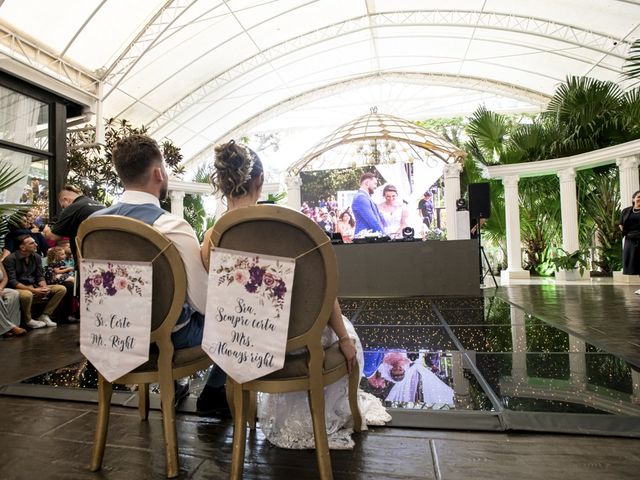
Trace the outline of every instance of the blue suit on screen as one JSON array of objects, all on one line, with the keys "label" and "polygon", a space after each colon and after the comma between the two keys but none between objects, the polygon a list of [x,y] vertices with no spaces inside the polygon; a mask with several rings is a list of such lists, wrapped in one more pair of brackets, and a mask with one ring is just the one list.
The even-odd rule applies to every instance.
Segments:
[{"label": "blue suit on screen", "polygon": [[358,235],[359,232],[363,230],[371,230],[374,232],[383,232],[383,222],[377,207],[367,192],[361,189],[357,193],[352,202],[352,209],[355,219],[355,235]]}]

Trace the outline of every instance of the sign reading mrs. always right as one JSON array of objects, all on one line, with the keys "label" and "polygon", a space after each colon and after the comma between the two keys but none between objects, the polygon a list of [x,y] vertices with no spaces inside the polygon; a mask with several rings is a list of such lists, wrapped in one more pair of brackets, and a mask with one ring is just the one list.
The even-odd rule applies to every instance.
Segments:
[{"label": "sign reading mrs. always right", "polygon": [[295,259],[262,255],[217,248],[211,252],[206,317],[202,345],[202,349],[232,378],[239,383],[245,383],[282,368],[284,364],[295,264]]}]

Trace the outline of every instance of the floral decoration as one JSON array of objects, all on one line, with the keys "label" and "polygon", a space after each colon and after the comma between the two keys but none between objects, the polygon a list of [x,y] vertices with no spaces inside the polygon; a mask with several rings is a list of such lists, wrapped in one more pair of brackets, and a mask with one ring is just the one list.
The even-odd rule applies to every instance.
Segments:
[{"label": "floral decoration", "polygon": [[254,257],[228,254],[219,255],[220,263],[214,272],[219,275],[218,286],[225,284],[228,286],[235,282],[243,286],[248,293],[260,295],[260,304],[264,305],[265,300],[271,302],[276,310],[276,318],[280,317],[280,312],[284,306],[284,298],[288,287],[283,279],[292,269],[276,260],[272,263],[261,262],[259,255]]},{"label": "floral decoration", "polygon": [[83,282],[84,297],[87,306],[97,299],[99,304],[102,304],[104,296],[114,296],[121,292],[127,291],[130,295],[143,296],[142,288],[146,283],[140,270],[134,266],[126,266],[107,263],[105,268],[105,263],[97,264],[91,262],[86,265],[84,272],[85,278]]}]

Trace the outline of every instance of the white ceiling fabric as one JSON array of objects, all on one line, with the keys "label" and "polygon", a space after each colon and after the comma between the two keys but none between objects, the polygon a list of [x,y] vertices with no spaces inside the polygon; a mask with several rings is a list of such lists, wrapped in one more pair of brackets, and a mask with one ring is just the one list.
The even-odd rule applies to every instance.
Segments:
[{"label": "white ceiling fabric", "polygon": [[[330,129],[366,113],[375,103],[380,111],[412,120],[469,113],[482,103],[499,111],[540,111],[558,83],[568,75],[588,75],[618,82],[628,46],[640,33],[640,0],[454,0],[447,2],[431,0],[65,0],[4,0],[0,5],[0,22],[5,29],[28,40],[59,59],[102,81],[102,91],[92,92],[103,99],[103,116],[120,116],[136,124],[146,124],[155,138],[169,137],[182,148],[186,159],[196,157],[216,141],[257,131],[318,127],[318,140]],[[24,60],[12,45],[5,39],[0,46],[0,54]],[[306,144],[299,147],[302,152],[312,145]]]}]

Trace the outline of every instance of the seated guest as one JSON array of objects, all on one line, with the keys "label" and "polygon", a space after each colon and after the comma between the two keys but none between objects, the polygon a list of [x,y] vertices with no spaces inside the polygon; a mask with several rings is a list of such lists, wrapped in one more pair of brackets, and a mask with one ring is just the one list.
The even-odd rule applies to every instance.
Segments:
[{"label": "seated guest", "polygon": [[40,256],[45,256],[49,248],[46,240],[34,223],[34,214],[31,210],[24,213],[17,213],[11,216],[9,221],[10,229],[5,238],[5,242],[2,254],[2,260],[12,253],[18,250],[19,245],[17,238],[22,235],[28,235],[32,237],[36,243],[37,248],[36,251]]},{"label": "seated guest", "polygon": [[19,294],[14,290],[5,288],[7,284],[8,280],[3,264],[0,261],[0,335],[5,338],[19,336],[25,334],[26,330],[20,327],[20,307]]},{"label": "seated guest", "polygon": [[326,210],[322,210],[320,219],[317,223],[320,227],[321,228],[330,235],[333,233],[334,229],[333,223],[330,218],[329,214]]},{"label": "seated guest", "polygon": [[[255,205],[260,197],[264,180],[264,173],[261,161],[255,152],[232,140],[228,143],[216,146],[214,169],[211,179],[215,191],[221,192],[226,198],[228,211]],[[306,392],[290,392],[292,393],[260,395],[258,409],[261,427],[268,441],[282,448],[314,448],[313,429]],[[330,448],[353,448],[350,426],[352,422],[351,413],[348,403],[348,377],[345,376],[338,381],[325,387],[326,423]],[[336,343],[344,357],[349,372],[354,368],[356,356],[360,357],[359,365],[363,365],[361,344],[353,327],[343,315],[336,299],[332,313],[322,338],[323,345],[327,346]],[[391,419],[380,402],[369,394],[359,391],[362,418],[368,424],[382,424]],[[207,231],[202,249],[202,259],[208,271],[210,251],[210,240],[213,229]]]},{"label": "seated guest", "polygon": [[66,264],[66,254],[64,248],[58,246],[49,249],[47,256],[47,265],[44,269],[45,279],[48,285],[63,285],[66,290],[65,296],[58,308],[58,320],[67,323],[74,323],[79,320],[72,313],[75,305],[79,305],[79,299],[74,302],[75,284],[75,268]]},{"label": "seated guest", "polygon": [[[173,242],[183,262],[187,277],[187,301],[172,333],[172,340],[175,348],[180,349],[198,346],[202,341],[206,300],[208,274],[200,259],[200,246],[194,230],[184,219],[167,212],[160,207],[160,200],[165,198],[168,192],[168,174],[165,168],[161,151],[155,140],[143,135],[132,135],[117,142],[112,154],[112,158],[116,170],[125,188],[119,203],[97,212],[91,216],[112,215],[123,215],[143,222],[153,227]],[[229,413],[224,386],[226,381],[226,374],[215,365],[206,383],[207,395],[198,399],[197,408],[202,415],[207,414],[225,416]]]},{"label": "seated guest", "polygon": [[347,209],[340,216],[337,225],[337,230],[341,235],[344,243],[352,243],[355,230],[355,222],[351,214]]},{"label": "seated guest", "polygon": [[[55,285],[47,286],[44,276],[41,257],[36,253],[37,245],[34,239],[28,235],[21,235],[17,239],[19,249],[4,259],[4,265],[6,269],[8,278],[8,286],[19,292],[22,315],[22,323],[29,328],[41,328],[47,326],[54,327],[58,325],[51,320],[51,316],[65,295],[66,291],[65,287],[61,285]],[[46,303],[43,313],[36,321],[32,319],[31,307],[33,303]]]},{"label": "seated guest", "polygon": [[49,249],[47,256],[48,263],[44,271],[45,280],[48,285],[62,284],[69,283],[72,287],[75,281],[73,268],[68,266],[65,261],[66,257],[65,250],[61,247],[54,247]]}]

